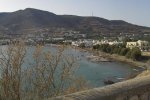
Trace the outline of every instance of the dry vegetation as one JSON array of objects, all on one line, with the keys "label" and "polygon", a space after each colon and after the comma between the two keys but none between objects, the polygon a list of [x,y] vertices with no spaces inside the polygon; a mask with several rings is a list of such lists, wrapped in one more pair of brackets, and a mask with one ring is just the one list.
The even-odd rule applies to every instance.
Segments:
[{"label": "dry vegetation", "polygon": [[138,75],[136,76],[139,77],[146,76],[150,75],[150,70],[145,70],[147,71],[144,71]]},{"label": "dry vegetation", "polygon": [[85,82],[84,78],[78,77],[75,76],[74,73],[78,65],[77,63],[77,59],[72,55],[66,55],[63,53],[64,49],[63,46],[59,48],[57,53],[54,53],[49,50],[50,51],[43,51],[43,47],[39,45],[36,46],[32,56],[33,60],[32,63],[28,62],[31,64],[25,64],[24,60],[26,56],[28,47],[23,43],[25,42],[14,42],[4,49],[1,50],[0,61],[0,69],[1,67],[0,74],[0,100],[39,100],[56,96],[66,94],[83,90],[87,89],[88,86],[86,80]]}]

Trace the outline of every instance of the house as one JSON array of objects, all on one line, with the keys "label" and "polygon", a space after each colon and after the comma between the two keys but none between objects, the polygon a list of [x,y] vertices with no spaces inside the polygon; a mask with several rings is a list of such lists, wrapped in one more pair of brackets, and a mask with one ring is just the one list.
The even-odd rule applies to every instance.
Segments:
[{"label": "house", "polygon": [[79,46],[79,43],[76,41],[72,41],[72,46]]},{"label": "house", "polygon": [[64,37],[72,37],[74,34],[70,32],[66,32],[65,34],[64,32]]},{"label": "house", "polygon": [[65,39],[61,37],[56,37],[51,39],[54,41],[63,41]]},{"label": "house", "polygon": [[109,45],[116,45],[123,44],[123,42],[113,41],[112,42],[108,42]]},{"label": "house", "polygon": [[93,40],[92,43],[93,41],[93,45],[100,45],[102,43],[98,40]]},{"label": "house", "polygon": [[92,47],[93,45],[93,40],[89,39],[85,39],[83,40],[81,39],[77,41],[72,41],[72,45],[75,46],[80,46],[83,42],[85,45],[85,47]]},{"label": "house", "polygon": [[104,39],[106,40],[97,41],[99,40],[95,41],[97,40],[92,40],[94,41],[93,45],[95,45],[99,44],[99,45],[103,44],[116,45],[123,44],[123,42],[115,41],[111,41]]},{"label": "house", "polygon": [[150,51],[150,45],[148,41],[143,41],[139,40],[135,42],[127,42],[126,47],[131,49],[137,47],[142,51]]},{"label": "house", "polygon": [[84,39],[83,43],[85,44],[85,47],[92,47],[93,45],[93,40],[89,39]]},{"label": "house", "polygon": [[150,45],[148,41],[143,41],[139,40],[137,41],[139,49],[142,51],[150,51]]}]

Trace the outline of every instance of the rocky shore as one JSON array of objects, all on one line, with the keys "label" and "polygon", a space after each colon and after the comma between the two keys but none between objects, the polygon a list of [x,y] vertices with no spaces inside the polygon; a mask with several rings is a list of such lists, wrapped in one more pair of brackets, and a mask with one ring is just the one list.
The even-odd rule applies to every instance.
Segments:
[{"label": "rocky shore", "polygon": [[107,61],[111,61],[109,62],[113,61],[117,61],[126,63],[133,66],[133,68],[134,66],[136,70],[136,67],[143,69],[142,70],[137,72],[138,73],[135,73],[131,75],[126,78],[127,79],[135,78],[137,76],[142,73],[145,73],[145,71],[150,70],[150,65],[147,63],[146,63],[139,61],[134,61],[131,59],[129,59],[124,56],[122,56],[114,54],[110,54],[95,50],[94,50],[91,48],[82,48],[76,47],[74,48],[82,51],[88,52],[94,55],[90,56],[92,57],[93,61],[101,61],[99,62]]},{"label": "rocky shore", "polygon": [[121,56],[116,54],[110,54],[95,50],[94,50],[90,48],[84,48],[86,49],[82,49],[88,51],[89,52],[94,54],[92,55],[94,55],[105,58],[109,59],[109,61],[118,61],[127,63],[135,67],[139,67],[144,69],[147,70],[145,69],[150,69],[150,65],[147,63],[146,63],[139,61],[134,61],[131,59],[126,58],[125,56]]}]

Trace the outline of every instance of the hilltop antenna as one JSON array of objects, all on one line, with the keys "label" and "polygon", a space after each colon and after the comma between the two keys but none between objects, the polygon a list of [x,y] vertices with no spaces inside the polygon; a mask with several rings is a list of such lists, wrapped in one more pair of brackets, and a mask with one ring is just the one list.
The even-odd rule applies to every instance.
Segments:
[{"label": "hilltop antenna", "polygon": [[93,16],[93,10],[92,12],[92,18]]}]

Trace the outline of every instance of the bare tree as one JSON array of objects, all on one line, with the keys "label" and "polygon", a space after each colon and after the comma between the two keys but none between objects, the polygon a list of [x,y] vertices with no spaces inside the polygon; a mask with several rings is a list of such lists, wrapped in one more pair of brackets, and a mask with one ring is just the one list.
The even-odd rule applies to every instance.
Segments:
[{"label": "bare tree", "polygon": [[34,51],[31,57],[33,61],[29,62],[25,62],[25,57],[28,56],[26,52],[28,52],[28,47],[23,43],[25,42],[14,42],[9,45],[3,50],[1,50],[1,54],[0,65],[1,69],[0,80],[0,99],[5,100],[39,100],[65,94],[87,89],[87,85],[85,80],[82,78],[76,77],[75,72],[78,67],[77,58],[72,55],[68,55],[64,53],[64,47],[58,47],[56,51],[55,52],[50,50],[45,50],[43,46],[39,45],[36,46]]},{"label": "bare tree", "polygon": [[2,100],[20,100],[21,88],[22,69],[22,65],[24,61],[23,59],[24,59],[26,52],[26,48],[23,42],[13,42],[15,43],[10,43],[10,45],[5,48],[6,49],[1,50],[1,54],[0,65],[1,69],[0,84],[0,93]]}]

